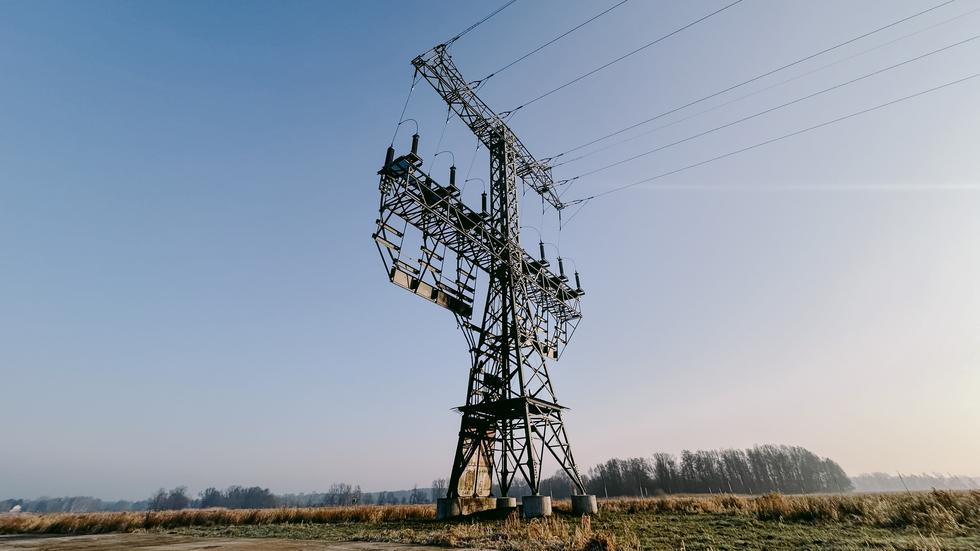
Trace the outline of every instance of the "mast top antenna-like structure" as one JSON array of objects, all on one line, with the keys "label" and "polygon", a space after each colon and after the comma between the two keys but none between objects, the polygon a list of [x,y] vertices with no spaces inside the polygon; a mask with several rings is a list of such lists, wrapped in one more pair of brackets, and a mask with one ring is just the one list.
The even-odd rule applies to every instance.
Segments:
[{"label": "mast top antenna-like structure", "polygon": [[435,90],[467,126],[484,146],[490,149],[498,139],[504,139],[513,145],[513,161],[517,175],[549,204],[559,211],[566,207],[556,192],[556,185],[552,177],[551,168],[544,162],[537,160],[511,130],[502,117],[493,111],[476,93],[473,86],[462,75],[452,60],[446,44],[441,44],[412,60],[412,64],[420,75],[428,81]]}]

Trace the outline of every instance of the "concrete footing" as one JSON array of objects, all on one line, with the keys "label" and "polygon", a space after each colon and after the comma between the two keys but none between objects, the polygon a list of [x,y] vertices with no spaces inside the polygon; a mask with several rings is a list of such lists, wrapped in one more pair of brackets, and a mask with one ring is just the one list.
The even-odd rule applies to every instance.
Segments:
[{"label": "concrete footing", "polygon": [[461,516],[461,511],[460,502],[459,498],[438,498],[436,506],[436,519],[441,520]]},{"label": "concrete footing", "polygon": [[469,515],[477,512],[495,509],[498,505],[498,499],[494,497],[459,497],[455,498],[437,498],[436,515],[437,520],[442,520],[465,515]]},{"label": "concrete footing", "polygon": [[592,514],[598,513],[596,495],[571,495],[572,512],[577,515]]},{"label": "concrete footing", "polygon": [[517,507],[517,499],[514,497],[497,497],[496,500],[496,509],[513,509]]},{"label": "concrete footing", "polygon": [[523,496],[522,501],[524,518],[532,518],[550,516],[552,513],[552,502],[550,496],[534,495],[536,496]]}]

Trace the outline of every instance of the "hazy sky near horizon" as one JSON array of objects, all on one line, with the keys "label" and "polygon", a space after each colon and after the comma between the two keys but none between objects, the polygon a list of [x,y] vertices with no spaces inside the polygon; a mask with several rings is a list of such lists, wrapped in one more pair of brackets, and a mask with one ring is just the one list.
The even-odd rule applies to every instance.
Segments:
[{"label": "hazy sky near horizon", "polygon": [[[388,283],[371,237],[377,212],[377,175],[412,79],[411,58],[470,25],[502,2],[0,2],[0,498],[78,494],[140,499],[159,487],[258,484],[279,492],[321,491],[337,480],[357,483],[367,490],[404,488],[449,475],[469,357],[451,315]],[[801,445],[838,461],[849,474],[872,471],[980,474],[980,79],[976,79],[593,201],[561,233],[530,194],[523,203],[526,244],[534,244],[539,229],[582,273],[584,320],[553,375],[577,460],[584,469],[608,458],[769,443]],[[922,0],[747,1],[520,111],[511,124],[535,156],[546,157],[941,3]],[[720,107],[555,170],[564,179],[980,34],[980,1],[959,1],[658,121],[665,124]],[[980,39],[578,181],[566,195],[574,198],[633,182],[980,72]],[[728,3],[714,0],[683,2],[634,0],[486,82],[480,95],[499,112],[515,106]],[[481,77],[614,3],[520,0],[452,46],[454,58],[468,79]],[[439,136],[465,174],[476,142],[425,83],[418,84],[406,113],[420,123],[421,152],[433,175],[447,180],[448,155],[433,159]],[[488,179],[485,157],[477,157],[470,177]],[[413,128],[404,125],[394,145],[404,152]],[[466,197],[475,199],[481,183],[471,181]]]}]

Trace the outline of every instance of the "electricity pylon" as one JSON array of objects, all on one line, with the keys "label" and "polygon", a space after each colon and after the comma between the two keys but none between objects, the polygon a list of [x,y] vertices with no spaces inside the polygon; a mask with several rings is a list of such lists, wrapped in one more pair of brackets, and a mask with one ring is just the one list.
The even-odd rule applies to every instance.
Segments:
[{"label": "electricity pylon", "polygon": [[[413,136],[412,151],[396,158],[390,146],[380,173],[381,206],[375,238],[392,282],[452,311],[469,344],[471,359],[466,402],[457,409],[463,414],[445,502],[455,510],[439,511],[443,517],[487,506],[458,505],[467,498],[490,498],[494,475],[505,499],[519,473],[532,491],[533,496],[524,497],[525,515],[550,514],[550,500],[545,511],[536,500],[540,490],[541,466],[546,449],[563,469],[582,496],[590,498],[575,507],[587,513],[594,509],[594,498],[588,497],[573,456],[563,422],[563,409],[558,402],[548,370],[548,363],[557,359],[581,319],[580,298],[584,294],[576,271],[574,288],[566,276],[559,256],[559,274],[553,273],[540,244],[540,257],[535,260],[521,245],[518,177],[559,212],[563,206],[548,166],[534,158],[504,121],[485,104],[462,76],[442,45],[412,60],[417,71],[490,151],[489,202],[484,192],[479,213],[462,202],[452,167],[449,186],[441,186],[421,170],[417,135]],[[473,322],[477,269],[490,276],[482,310]],[[413,262],[404,257],[409,226],[421,232],[420,258]]]}]

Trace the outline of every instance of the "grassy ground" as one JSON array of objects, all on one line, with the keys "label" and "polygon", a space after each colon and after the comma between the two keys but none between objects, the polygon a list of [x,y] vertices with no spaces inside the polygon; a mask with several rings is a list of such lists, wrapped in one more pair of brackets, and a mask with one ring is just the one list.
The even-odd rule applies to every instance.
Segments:
[{"label": "grassy ground", "polygon": [[754,497],[718,496],[612,500],[601,502],[599,514],[582,518],[567,514],[567,504],[558,503],[556,516],[527,522],[513,516],[470,518],[447,523],[433,520],[432,506],[355,507],[340,509],[302,509],[254,511],[209,510],[143,514],[145,513],[0,516],[0,533],[96,533],[116,531],[148,531],[200,536],[265,537],[343,541],[389,541],[459,547],[474,547],[513,550],[593,550],[608,549],[731,550],[754,549],[777,550],[821,549],[940,550],[980,550],[980,491],[877,495],[769,496]]}]

